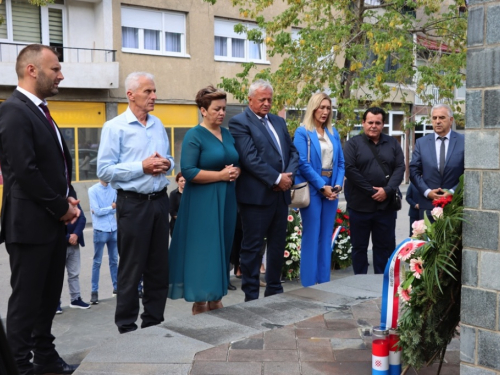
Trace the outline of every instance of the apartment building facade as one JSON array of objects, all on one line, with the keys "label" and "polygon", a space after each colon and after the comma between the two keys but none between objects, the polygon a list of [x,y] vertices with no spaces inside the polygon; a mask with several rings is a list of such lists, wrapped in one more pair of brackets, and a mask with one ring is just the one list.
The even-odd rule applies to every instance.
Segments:
[{"label": "apartment building facade", "polygon": [[[0,27],[0,101],[5,100],[16,86],[17,80],[14,68],[16,56],[25,44],[40,43],[54,46],[61,54],[62,71],[65,77],[60,86],[60,93],[49,101],[51,111],[73,153],[75,163],[73,181],[86,187],[96,180],[96,159],[102,127],[105,121],[125,111],[127,103],[123,82],[128,73],[139,70],[155,74],[158,98],[154,113],[162,120],[171,141],[172,154],[177,161],[177,168],[172,172],[171,177],[179,170],[180,152],[184,134],[201,120],[194,99],[197,90],[209,84],[218,84],[222,76],[233,77],[242,70],[241,62],[255,62],[257,70],[279,66],[280,57],[268,57],[265,43],[259,44],[249,41],[244,34],[235,34],[234,25],[240,22],[253,29],[258,26],[241,15],[238,7],[233,7],[230,0],[220,0],[213,6],[201,0],[56,0],[48,6],[38,7],[29,4],[28,0],[3,0],[0,6],[0,15],[4,20]],[[403,147],[407,142],[407,134],[404,130],[405,115],[401,107],[402,97],[394,97],[384,132],[397,138]],[[229,96],[227,119],[242,111],[246,107]],[[265,16],[270,18],[284,10],[286,3],[277,1]],[[407,99],[411,102],[417,100],[410,88]],[[428,127],[416,131],[418,135],[428,132]],[[402,147],[408,154],[411,148]],[[417,104],[418,114],[422,111]]]}]

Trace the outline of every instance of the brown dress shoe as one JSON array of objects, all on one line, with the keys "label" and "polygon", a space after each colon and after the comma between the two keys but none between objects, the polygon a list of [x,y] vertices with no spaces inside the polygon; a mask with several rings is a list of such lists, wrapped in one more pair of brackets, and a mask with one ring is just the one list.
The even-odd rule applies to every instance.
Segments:
[{"label": "brown dress shoe", "polygon": [[192,314],[195,315],[209,311],[209,306],[207,302],[194,302],[193,305],[192,310]]},{"label": "brown dress shoe", "polygon": [[210,301],[208,302],[209,308],[210,310],[214,310],[218,309],[223,308],[223,306],[220,299],[216,301]]}]

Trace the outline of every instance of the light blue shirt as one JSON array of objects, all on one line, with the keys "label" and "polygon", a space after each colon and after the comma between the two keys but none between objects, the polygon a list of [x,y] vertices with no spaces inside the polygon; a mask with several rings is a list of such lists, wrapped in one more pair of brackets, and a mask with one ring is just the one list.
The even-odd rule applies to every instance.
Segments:
[{"label": "light blue shirt", "polygon": [[99,182],[89,188],[88,193],[90,206],[90,210],[92,218],[93,229],[105,232],[112,232],[117,230],[117,224],[115,216],[116,209],[112,208],[112,203],[116,201],[117,192],[108,184],[106,187]]},{"label": "light blue shirt", "polygon": [[145,194],[161,191],[170,183],[165,175],[153,176],[149,174],[145,174],[143,170],[142,161],[157,152],[163,157],[169,159],[171,164],[169,171],[174,168],[174,161],[170,153],[170,145],[167,133],[161,121],[155,116],[148,114],[146,127],[140,123],[129,107],[124,113],[105,123],[103,127],[98,154],[97,169],[98,178],[109,183],[113,188]]}]

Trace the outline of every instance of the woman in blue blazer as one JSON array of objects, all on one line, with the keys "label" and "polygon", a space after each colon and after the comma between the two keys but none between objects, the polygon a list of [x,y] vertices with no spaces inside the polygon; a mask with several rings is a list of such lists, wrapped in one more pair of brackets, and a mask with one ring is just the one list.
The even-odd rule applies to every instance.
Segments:
[{"label": "woman in blue blazer", "polygon": [[[332,106],[330,97],[323,93],[317,93],[312,96],[309,102],[304,119],[304,125],[298,128],[295,133],[294,143],[299,153],[299,168],[295,178],[295,184],[308,181],[310,188],[310,206],[300,209],[303,225],[303,232],[301,248],[301,255],[300,274],[302,285],[305,287],[330,281],[331,263],[331,243],[336,212],[338,204],[338,193],[342,190],[344,175],[344,157],[338,132],[331,126],[332,120]],[[308,161],[308,139],[310,139],[310,158]]]}]

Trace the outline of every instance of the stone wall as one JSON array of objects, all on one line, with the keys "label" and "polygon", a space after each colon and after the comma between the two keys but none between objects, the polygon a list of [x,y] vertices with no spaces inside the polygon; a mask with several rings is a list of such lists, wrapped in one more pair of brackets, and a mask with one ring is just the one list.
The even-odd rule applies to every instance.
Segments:
[{"label": "stone wall", "polygon": [[500,308],[499,304],[500,278],[499,228],[500,218],[500,154],[499,150],[500,124],[500,1],[469,0],[466,112],[465,149],[465,193],[466,221],[464,225],[463,238],[464,249],[463,256],[461,331],[461,374],[470,375],[487,375],[500,374]]}]

